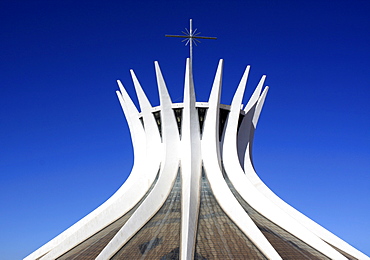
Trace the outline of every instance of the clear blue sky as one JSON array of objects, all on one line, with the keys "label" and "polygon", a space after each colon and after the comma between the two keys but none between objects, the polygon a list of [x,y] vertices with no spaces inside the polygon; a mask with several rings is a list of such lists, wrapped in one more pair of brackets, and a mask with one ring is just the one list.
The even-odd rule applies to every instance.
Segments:
[{"label": "clear blue sky", "polygon": [[370,3],[366,1],[264,1],[91,1],[1,0],[0,5],[0,226],[0,259],[21,259],[64,230],[105,201],[123,183],[130,171],[132,160],[132,149],[127,125],[115,94],[117,78],[121,80],[133,97],[134,91],[128,70],[134,68],[153,105],[158,105],[153,60],[159,61],[173,101],[181,102],[185,61],[189,50],[177,39],[164,37],[165,34],[178,34],[187,27],[189,17],[204,36],[218,36],[217,41],[205,40],[194,50],[194,76],[198,101],[207,101],[218,60],[225,59],[223,94],[223,103],[229,104],[246,65],[252,65],[246,100],[262,75],[266,74],[270,90],[257,128],[254,155],[256,169],[268,186],[286,201],[366,254],[370,255],[370,18]]}]

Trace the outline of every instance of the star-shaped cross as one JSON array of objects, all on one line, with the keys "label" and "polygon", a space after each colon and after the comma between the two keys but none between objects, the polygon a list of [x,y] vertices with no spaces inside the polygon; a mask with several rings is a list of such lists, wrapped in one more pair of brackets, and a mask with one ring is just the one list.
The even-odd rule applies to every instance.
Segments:
[{"label": "star-shaped cross", "polygon": [[196,32],[197,30],[196,28],[193,32],[192,27],[192,19],[190,19],[190,29],[185,28],[185,32],[181,32],[185,35],[165,35],[165,37],[170,37],[183,38],[185,39],[181,42],[184,42],[186,41],[185,47],[186,46],[189,44],[190,48],[190,60],[192,61],[192,47],[193,41],[196,46],[197,46],[196,42],[200,43],[201,42],[197,39],[218,39],[215,37],[209,37],[199,36],[200,32]]}]

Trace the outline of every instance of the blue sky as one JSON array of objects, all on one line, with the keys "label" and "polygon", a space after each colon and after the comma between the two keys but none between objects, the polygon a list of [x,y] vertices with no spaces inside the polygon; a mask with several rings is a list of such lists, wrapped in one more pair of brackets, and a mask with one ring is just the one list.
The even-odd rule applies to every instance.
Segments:
[{"label": "blue sky", "polygon": [[115,94],[117,78],[121,80],[133,97],[134,91],[128,69],[134,69],[153,105],[159,105],[152,61],[159,61],[173,101],[181,102],[185,64],[188,50],[179,39],[164,38],[164,34],[180,34],[188,24],[189,18],[193,18],[193,26],[206,36],[217,36],[218,40],[204,40],[194,51],[194,79],[198,101],[207,101],[218,60],[225,59],[222,103],[229,104],[246,65],[251,65],[250,77],[247,87],[246,100],[262,75],[266,74],[270,90],[257,128],[254,150],[254,158],[257,171],[269,187],[287,202],[363,252],[370,256],[370,101],[370,5],[368,1],[164,1],[51,1],[1,0],[0,5],[0,123],[0,254],[2,259],[20,259],[33,251],[93,210],[117,190],[127,177],[132,165],[132,149],[127,125]]}]

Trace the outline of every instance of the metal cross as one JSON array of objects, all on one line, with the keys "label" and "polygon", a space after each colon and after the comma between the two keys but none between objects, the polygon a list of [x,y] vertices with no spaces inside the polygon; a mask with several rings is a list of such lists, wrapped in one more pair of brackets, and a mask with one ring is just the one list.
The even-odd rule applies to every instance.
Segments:
[{"label": "metal cross", "polygon": [[196,46],[197,46],[196,42],[200,43],[201,42],[197,39],[218,39],[215,37],[207,37],[199,36],[200,32],[196,33],[197,29],[196,28],[193,32],[192,27],[192,19],[190,19],[190,28],[189,30],[185,28],[186,33],[182,31],[182,33],[185,35],[165,35],[165,37],[171,37],[182,38],[186,38],[181,42],[186,42],[185,46],[189,44],[190,48],[190,60],[192,63],[192,47],[193,41]]}]

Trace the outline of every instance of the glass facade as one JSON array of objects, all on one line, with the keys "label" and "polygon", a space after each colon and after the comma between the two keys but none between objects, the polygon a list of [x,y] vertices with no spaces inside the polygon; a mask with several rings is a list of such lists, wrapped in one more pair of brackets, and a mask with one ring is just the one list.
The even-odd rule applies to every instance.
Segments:
[{"label": "glass facade", "polygon": [[154,117],[157,124],[160,135],[161,137],[162,135],[162,129],[161,118],[160,111],[155,111],[157,112],[153,112]]},{"label": "glass facade", "polygon": [[[228,109],[220,108],[219,119],[219,134],[220,142],[222,137],[227,118],[230,111]],[[208,108],[202,107],[197,107],[199,123],[200,130],[200,134],[202,134],[203,130],[203,126],[207,112]],[[183,108],[175,108],[173,109],[179,133],[180,137],[181,135],[182,129],[182,118]],[[160,135],[162,135],[162,125],[160,111],[154,111],[153,115],[156,121],[159,131]],[[244,117],[242,113],[239,118],[238,129]],[[138,118],[140,119],[143,125],[144,125],[142,117]]]},{"label": "glass facade", "polygon": [[223,140],[222,139],[223,134],[224,130],[228,115],[230,111],[225,109],[222,109],[221,107],[219,114],[219,141]]},{"label": "glass facade", "polygon": [[145,195],[140,201],[137,205],[124,215],[112,223],[72,249],[58,258],[58,260],[80,260],[95,259],[108,243],[127,221],[131,216],[134,212],[144,200],[150,192],[154,186],[157,180],[158,180],[159,172],[158,173],[155,180],[148,191]]},{"label": "glass facade", "polygon": [[175,115],[176,121],[178,128],[179,134],[181,137],[181,130],[182,118],[183,108],[175,108],[177,109],[173,109]]},{"label": "glass facade", "polygon": [[218,204],[209,185],[207,178],[203,172],[202,176],[201,197],[197,236],[196,241],[195,259],[209,260],[224,259],[259,259],[267,259],[259,250],[243,233],[224,212]]},{"label": "glass facade", "polygon": [[199,122],[200,132],[201,136],[203,132],[203,125],[205,120],[207,109],[208,108],[198,107],[197,107]]},{"label": "glass facade", "polygon": [[246,202],[243,199],[235,189],[229,180],[226,174],[224,172],[224,177],[234,195],[237,199],[241,205],[264,235],[270,243],[278,253],[284,260],[295,260],[299,259],[302,260],[306,259],[315,260],[329,260],[329,258],[305,243],[271,221],[263,216],[255,210]]},{"label": "glass facade", "polygon": [[[264,255],[252,242],[235,224],[222,209],[218,203],[211,189],[205,173],[202,168],[200,204],[194,256],[194,260],[242,259],[267,259]],[[146,259],[175,260],[179,259],[180,250],[181,216],[181,170],[179,169],[175,182],[168,197],[158,212],[110,259]],[[284,260],[308,259],[313,260],[325,260],[330,259],[271,221],[252,208],[239,194],[235,189],[224,171],[224,178],[237,200],[266,238]],[[58,258],[58,260],[87,259],[95,259],[109,242],[128,220],[151,191],[158,179],[158,173],[155,181],[141,201],[127,213],[106,227]],[[334,247],[333,248],[351,260],[358,260]]]},{"label": "glass facade", "polygon": [[159,259],[163,260],[172,259],[179,259],[180,236],[181,218],[181,175],[178,173],[175,183],[167,199],[161,208],[139,231],[110,259],[114,260],[121,259]]}]

